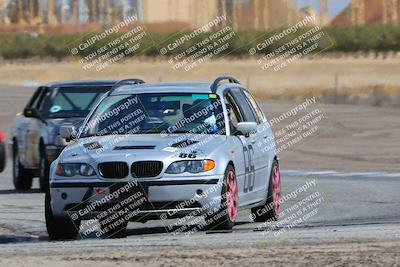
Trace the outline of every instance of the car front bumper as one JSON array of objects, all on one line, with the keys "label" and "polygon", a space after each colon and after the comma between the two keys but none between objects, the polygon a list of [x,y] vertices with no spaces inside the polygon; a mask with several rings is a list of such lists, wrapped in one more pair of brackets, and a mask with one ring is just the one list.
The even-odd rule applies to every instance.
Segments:
[{"label": "car front bumper", "polygon": [[[60,217],[73,216],[82,220],[93,219],[97,219],[127,208],[131,211],[128,221],[145,221],[159,218],[164,219],[181,218],[188,215],[195,216],[214,213],[219,210],[221,200],[222,176],[211,176],[213,177],[190,179],[162,179],[133,182],[121,182],[94,180],[82,180],[78,181],[70,180],[54,180],[50,182],[51,205],[54,216]],[[122,188],[126,187],[132,185],[127,192],[111,199],[107,196],[116,196],[115,192]],[[131,196],[139,196],[134,198]]]}]

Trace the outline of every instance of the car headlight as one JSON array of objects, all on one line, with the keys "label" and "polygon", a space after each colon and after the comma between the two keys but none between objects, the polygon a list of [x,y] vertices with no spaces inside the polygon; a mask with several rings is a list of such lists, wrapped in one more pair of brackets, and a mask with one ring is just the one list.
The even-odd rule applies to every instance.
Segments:
[{"label": "car headlight", "polygon": [[193,160],[191,161],[177,161],[170,164],[166,171],[167,174],[178,174],[186,172],[192,173],[196,173],[205,172],[214,169],[216,163],[212,160]]},{"label": "car headlight", "polygon": [[72,177],[77,175],[84,176],[93,176],[96,174],[94,170],[89,164],[83,163],[68,163],[66,164],[58,164],[56,168],[56,175],[61,176]]}]

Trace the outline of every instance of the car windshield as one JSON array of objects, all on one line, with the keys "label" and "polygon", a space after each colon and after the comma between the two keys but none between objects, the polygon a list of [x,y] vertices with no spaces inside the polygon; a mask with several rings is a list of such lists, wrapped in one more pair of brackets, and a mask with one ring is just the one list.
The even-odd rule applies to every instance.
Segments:
[{"label": "car windshield", "polygon": [[59,118],[82,117],[86,117],[90,111],[92,107],[99,99],[103,94],[110,90],[111,86],[82,86],[80,87],[64,87],[54,88],[51,90],[49,90],[49,95],[46,99],[41,110],[42,114],[44,118]]},{"label": "car windshield", "polygon": [[166,134],[181,133],[204,134],[224,134],[225,127],[220,98],[216,94],[164,93],[148,93],[150,94],[122,95],[110,96],[104,99],[98,106],[85,126],[83,126],[81,137],[130,134],[144,134],[157,133]]}]

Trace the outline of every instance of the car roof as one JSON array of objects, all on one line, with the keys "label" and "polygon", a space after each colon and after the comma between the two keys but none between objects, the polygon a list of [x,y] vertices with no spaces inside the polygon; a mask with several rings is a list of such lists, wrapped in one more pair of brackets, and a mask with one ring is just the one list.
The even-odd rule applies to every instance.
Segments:
[{"label": "car roof", "polygon": [[[140,84],[122,85],[115,89],[112,93],[112,95],[136,94],[139,93],[212,93],[211,87],[211,83],[203,82],[179,82],[175,83],[166,83],[144,84]],[[219,89],[223,89],[227,87],[228,83],[221,85]],[[238,83],[233,85],[238,86]]]},{"label": "car roof", "polygon": [[74,87],[93,86],[112,86],[118,81],[112,80],[87,80],[83,81],[64,81],[48,83],[44,85],[42,85],[50,88],[69,87]]}]

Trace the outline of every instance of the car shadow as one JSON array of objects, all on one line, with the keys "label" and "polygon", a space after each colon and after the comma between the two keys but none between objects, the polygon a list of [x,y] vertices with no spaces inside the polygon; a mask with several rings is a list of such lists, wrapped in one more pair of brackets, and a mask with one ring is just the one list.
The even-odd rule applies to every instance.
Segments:
[{"label": "car shadow", "polygon": [[[176,235],[173,233],[180,229],[181,225],[179,226],[173,227],[169,230],[168,227],[162,226],[146,227],[128,228],[126,231],[126,237],[122,237],[124,238],[132,236],[139,236],[159,234],[167,234]],[[238,231],[244,229],[222,230],[212,230],[206,229],[208,230],[201,230],[197,232],[202,233],[209,235],[210,234],[224,234],[233,232]],[[76,238],[76,240],[98,239],[101,237],[96,236],[95,232],[89,233],[91,234],[86,235],[80,232]],[[51,241],[46,234],[38,235],[37,241],[58,242],[63,242],[61,241]],[[186,230],[179,233],[177,235],[185,235],[194,229],[199,225],[190,225],[192,226],[187,226]],[[250,224],[250,222],[237,222],[236,225]],[[104,238],[107,239],[114,239],[112,238]]]},{"label": "car shadow", "polygon": [[25,234],[6,234],[4,235],[0,235],[0,244],[7,244],[26,243],[32,243],[46,240],[46,238],[38,236],[36,236]]},{"label": "car shadow", "polygon": [[[148,227],[132,228],[128,228],[126,234],[127,232],[127,236],[144,235],[158,234],[169,233],[172,235],[178,234],[184,235],[191,232],[196,229],[200,225],[187,225],[184,231],[179,231],[182,229],[182,225],[172,227],[164,226]],[[201,229],[197,232],[202,233],[208,234],[229,233],[235,231],[235,229],[231,230],[203,229]],[[249,224],[249,222],[238,222],[237,221],[236,226],[247,224]]]},{"label": "car shadow", "polygon": [[0,195],[17,194],[37,194],[42,192],[38,189],[34,189],[27,191],[18,190],[12,189],[0,189]]}]

